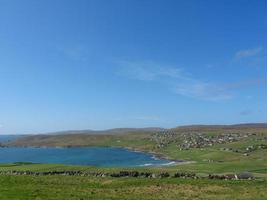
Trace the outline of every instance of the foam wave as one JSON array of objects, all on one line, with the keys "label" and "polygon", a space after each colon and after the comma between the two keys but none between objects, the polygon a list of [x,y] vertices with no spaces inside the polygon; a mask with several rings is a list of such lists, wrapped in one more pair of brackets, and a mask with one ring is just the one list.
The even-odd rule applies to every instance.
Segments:
[{"label": "foam wave", "polygon": [[141,166],[152,166],[154,164],[150,163],[145,163],[147,164],[138,165]]},{"label": "foam wave", "polygon": [[160,160],[158,157],[154,156],[152,156],[152,159],[155,160]]},{"label": "foam wave", "polygon": [[160,165],[166,166],[173,165],[177,163],[174,161],[170,161],[172,162],[162,164]]},{"label": "foam wave", "polygon": [[173,161],[166,163],[158,164],[154,163],[156,164],[151,163],[147,163],[140,165],[138,165],[142,167],[151,166],[168,166],[176,164],[176,162],[174,161]]}]

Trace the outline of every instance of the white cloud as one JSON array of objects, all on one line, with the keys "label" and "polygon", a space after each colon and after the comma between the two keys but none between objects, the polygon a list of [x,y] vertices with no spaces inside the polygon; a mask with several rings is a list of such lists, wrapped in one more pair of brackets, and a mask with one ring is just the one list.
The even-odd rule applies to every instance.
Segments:
[{"label": "white cloud", "polygon": [[199,81],[196,83],[190,82],[192,83],[187,82],[186,84],[181,84],[176,87],[175,86],[174,92],[181,95],[189,97],[201,99],[206,100],[214,101],[223,100],[227,100],[233,98],[233,96],[231,93],[231,92],[220,86],[208,83],[200,82]]},{"label": "white cloud", "polygon": [[180,95],[197,99],[213,101],[217,101],[228,100],[234,98],[235,92],[242,89],[246,89],[252,87],[266,85],[267,81],[267,77],[262,77],[229,83],[217,83],[194,78],[191,74],[185,72],[183,69],[175,67],[161,65],[151,62],[128,62],[124,61],[119,63],[120,65],[119,74],[128,78],[137,80],[142,81],[147,81],[159,83],[165,87],[169,90],[175,93]]},{"label": "white cloud", "polygon": [[129,62],[123,61],[119,63],[120,65],[119,74],[125,76],[129,78],[138,80],[143,81],[159,82],[164,85],[170,90],[177,94],[188,97],[206,100],[224,100],[232,98],[232,96],[229,91],[222,87],[218,86],[215,84],[206,82],[192,78],[191,75],[187,74],[183,69],[175,67],[159,65],[152,62]]},{"label": "white cloud", "polygon": [[120,68],[118,72],[120,75],[126,76],[130,78],[135,79],[146,81],[153,81],[164,77],[173,78],[182,78],[182,70],[178,68],[176,68],[164,66],[159,65],[149,61],[143,62],[133,62],[121,61],[120,63],[119,61],[120,67]]},{"label": "white cloud", "polygon": [[257,55],[262,52],[263,48],[261,47],[256,48],[243,50],[238,51],[235,55],[235,59],[238,60],[245,58],[252,57]]}]

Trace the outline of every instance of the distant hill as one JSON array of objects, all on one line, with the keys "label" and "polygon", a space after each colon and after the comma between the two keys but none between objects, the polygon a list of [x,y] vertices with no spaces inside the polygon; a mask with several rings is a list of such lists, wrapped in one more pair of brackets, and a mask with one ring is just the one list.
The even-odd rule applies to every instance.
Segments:
[{"label": "distant hill", "polygon": [[223,125],[204,125],[198,124],[200,125],[191,125],[179,126],[175,128],[172,128],[172,130],[200,130],[217,129],[241,129],[258,128],[267,128],[267,123],[243,123],[245,124],[241,124]]},{"label": "distant hill", "polygon": [[59,147],[82,146],[121,146],[122,143],[133,144],[131,143],[136,143],[140,144],[145,143],[150,140],[150,135],[156,132],[160,132],[166,129],[154,127],[148,128],[120,128],[105,130],[98,130],[100,131],[92,130],[76,130],[55,132],[43,134],[36,134],[23,137],[11,142],[7,142],[6,145],[11,146],[28,146],[43,147],[48,146]]},{"label": "distant hill", "polygon": [[267,123],[253,123],[249,124],[220,125],[199,125],[181,126],[174,128],[170,129],[166,129],[154,127],[146,128],[120,128],[104,130],[75,130],[56,132],[44,134],[37,134],[18,138],[18,139],[6,143],[5,145],[12,146],[34,146],[38,147],[43,146],[63,147],[80,146],[108,146],[131,147],[138,147],[142,146],[142,149],[146,148],[150,148],[156,145],[152,141],[153,134],[158,133],[172,132],[174,134],[180,134],[196,132],[202,132],[223,133],[228,132],[226,133],[236,132],[240,133],[257,132],[266,132],[267,128]]}]

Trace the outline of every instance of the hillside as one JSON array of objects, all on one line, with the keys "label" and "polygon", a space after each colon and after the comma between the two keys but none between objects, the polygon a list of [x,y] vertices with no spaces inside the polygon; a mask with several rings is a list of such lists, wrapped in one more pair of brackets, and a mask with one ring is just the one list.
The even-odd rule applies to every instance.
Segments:
[{"label": "hillside", "polygon": [[115,129],[104,131],[89,131],[91,132],[83,131],[76,131],[62,132],[59,134],[55,133],[35,135],[26,136],[10,142],[5,144],[9,146],[23,146],[46,147],[66,147],[89,146],[121,146],[136,147],[140,147],[144,148],[144,146],[149,145],[154,145],[149,140],[152,134],[156,133],[160,133],[163,129],[153,129],[150,128],[146,129]]},{"label": "hillside", "polygon": [[[247,124],[225,125],[200,125],[182,126],[174,128],[169,129],[157,128],[120,128],[105,130],[76,130],[55,132],[43,134],[39,134],[22,137],[7,144],[9,146],[36,146],[34,147],[49,146],[53,147],[57,146],[59,147],[82,146],[124,146],[129,145],[129,147],[134,146],[138,143],[145,143],[152,144],[156,145],[156,143],[165,143],[167,142],[162,139],[169,141],[167,143],[171,143],[175,142],[181,135],[186,134],[191,134],[195,135],[200,134],[213,134],[215,135],[229,133],[236,133],[240,134],[265,132],[267,129],[267,123],[263,123],[259,124]],[[155,135],[163,141],[152,141]]]},{"label": "hillside", "polygon": [[115,135],[113,130],[108,134],[86,134],[88,133],[49,135],[36,135],[24,137],[5,144],[8,146],[15,146],[54,147],[73,147],[82,146],[86,147],[93,146],[120,147],[134,149],[157,154],[159,156],[175,160],[193,161],[193,164],[186,165],[186,169],[198,172],[208,173],[213,172],[220,173],[249,171],[260,174],[267,174],[267,129],[266,124],[247,124],[245,125],[215,126],[195,126],[179,127],[171,129],[144,130],[144,129],[135,130],[129,129],[118,129]]}]

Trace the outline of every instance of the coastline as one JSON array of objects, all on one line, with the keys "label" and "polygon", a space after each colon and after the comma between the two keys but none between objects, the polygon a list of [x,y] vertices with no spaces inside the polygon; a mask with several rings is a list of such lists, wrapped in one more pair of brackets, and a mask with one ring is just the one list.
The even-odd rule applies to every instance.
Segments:
[{"label": "coastline", "polygon": [[[190,161],[180,160],[174,159],[160,153],[151,151],[148,151],[137,149],[130,147],[121,147],[121,148],[136,152],[140,152],[143,153],[148,154],[157,159],[166,160],[170,161],[173,164],[164,164],[166,165],[162,164],[161,166],[167,166],[182,165],[196,163],[196,161]],[[117,147],[113,147],[111,148],[115,148]]]}]

